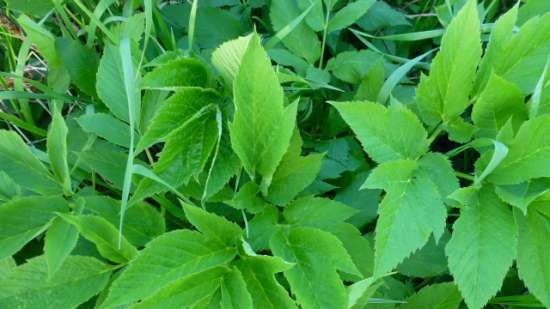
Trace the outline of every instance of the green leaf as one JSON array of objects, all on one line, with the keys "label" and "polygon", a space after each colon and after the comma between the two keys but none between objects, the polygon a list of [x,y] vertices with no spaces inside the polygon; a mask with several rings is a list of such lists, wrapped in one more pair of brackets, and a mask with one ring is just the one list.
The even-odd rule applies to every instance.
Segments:
[{"label": "green leaf", "polygon": [[126,263],[134,258],[139,251],[123,237],[119,246],[119,230],[105,219],[99,216],[83,215],[78,216],[58,214],[61,218],[75,226],[79,231],[81,235],[96,245],[97,249],[102,256],[116,263]]},{"label": "green leaf", "polygon": [[77,229],[69,223],[60,218],[55,218],[45,234],[44,256],[45,256],[48,268],[48,277],[51,278],[61,267],[75,247],[77,243],[79,234]]},{"label": "green leaf", "polygon": [[250,213],[258,213],[265,209],[268,204],[265,199],[259,196],[260,188],[256,183],[252,182],[248,182],[243,185],[230,201],[225,202],[232,207],[238,209],[242,209],[246,210]]},{"label": "green leaf", "polygon": [[[425,153],[428,149],[427,133],[420,122],[412,112],[405,107],[400,105],[393,105],[387,108],[380,104],[369,102],[343,102],[339,103],[333,102],[332,104],[352,129],[357,137],[360,141],[364,149],[374,161],[381,163],[392,160],[401,159],[415,159]],[[370,121],[363,121],[368,118]]]},{"label": "green leaf", "polygon": [[230,272],[226,273],[221,284],[220,291],[221,289],[221,300],[220,307],[223,309],[232,309],[249,308],[253,308],[252,297],[247,289],[247,285],[242,274],[237,268],[233,268]]},{"label": "green leaf", "polygon": [[434,59],[431,68],[429,77],[423,76],[417,90],[417,104],[422,120],[430,125],[436,125],[439,121],[448,122],[459,116],[469,105],[469,95],[472,90],[476,69],[481,56],[480,22],[475,0],[469,0],[452,21],[443,37],[440,50]]},{"label": "green leaf", "polygon": [[58,181],[63,188],[66,195],[72,194],[71,179],[67,159],[67,137],[68,129],[63,118],[63,117],[57,107],[53,111],[52,121],[48,132],[47,141],[47,146],[48,156],[50,160],[50,164]]},{"label": "green leaf", "polygon": [[242,256],[235,264],[242,274],[253,301],[253,308],[278,309],[297,309],[297,307],[286,291],[275,278],[275,274],[290,269],[292,265],[279,258],[270,256]]},{"label": "green leaf", "polygon": [[534,179],[524,182],[518,184],[497,186],[495,187],[495,191],[500,198],[505,202],[520,209],[524,215],[526,215],[528,206],[539,197],[543,195],[550,190],[550,179],[543,178],[541,179]]},{"label": "green leaf", "polygon": [[462,300],[462,296],[456,286],[452,283],[440,283],[427,286],[423,288],[415,294],[405,300],[406,304],[399,306],[400,309],[423,309],[427,308],[436,309],[458,309]]},{"label": "green leaf", "polygon": [[266,199],[272,203],[279,205],[284,205],[288,203],[293,199],[309,185],[315,180],[321,168],[321,164],[324,154],[312,154],[305,156],[300,155],[302,143],[299,133],[296,133],[291,140],[291,145],[282,159],[273,177]]},{"label": "green leaf", "polygon": [[156,143],[166,140],[174,131],[187,125],[192,121],[199,118],[212,110],[219,98],[214,91],[199,89],[183,89],[178,91],[173,95],[162,103],[162,105],[155,115],[139,143],[137,149],[140,151]]},{"label": "green leaf", "polygon": [[255,251],[259,251],[269,249],[269,242],[274,233],[278,230],[279,213],[278,209],[274,206],[268,206],[260,213],[255,215],[253,219],[249,223],[249,235],[248,240]]},{"label": "green leaf", "polygon": [[114,117],[109,114],[103,113],[93,113],[89,114],[85,114],[75,119],[84,131],[101,137],[114,144],[128,148],[130,139],[129,128],[127,124]]},{"label": "green leaf", "polygon": [[484,89],[481,93],[479,99],[475,102],[472,112],[472,119],[474,123],[478,128],[476,135],[479,137],[485,137],[494,138],[498,132],[511,117],[513,128],[519,128],[522,122],[527,120],[527,109],[524,103],[524,96],[520,88],[496,75],[492,74]]},{"label": "green leaf", "polygon": [[169,61],[155,68],[144,76],[140,85],[142,89],[175,89],[183,87],[201,87],[205,86],[208,80],[208,72],[201,62],[192,58],[182,58]]},{"label": "green leaf", "polygon": [[29,148],[15,132],[11,131],[0,130],[0,169],[18,184],[23,187],[32,191],[46,195],[51,194],[56,194],[61,193],[61,189],[44,166],[33,154]]},{"label": "green leaf", "polygon": [[427,244],[407,258],[397,267],[397,271],[401,274],[411,277],[415,277],[426,278],[438,276],[448,272],[447,262],[447,258],[445,254],[445,247],[450,237],[450,233],[446,231],[436,244],[435,238],[431,237]]},{"label": "green leaf", "polygon": [[450,193],[452,188],[458,188],[451,165],[441,155],[431,154],[418,161],[408,160],[391,161],[380,165],[372,171],[364,186],[373,189],[384,189],[386,194],[379,207],[379,217],[376,228],[375,249],[375,263],[374,276],[379,277],[389,272],[413,252],[425,245],[432,234],[437,241],[443,235],[447,213],[444,203],[446,196]]},{"label": "green leaf", "polygon": [[68,38],[56,38],[55,45],[64,66],[68,72],[73,83],[83,92],[91,96],[96,96],[96,91],[95,87],[96,83],[96,74],[99,64],[99,57],[96,52],[96,51],[83,45],[83,44],[76,40],[72,40]]},{"label": "green leaf", "polygon": [[[124,121],[129,122],[129,110],[132,110],[134,121],[137,121],[140,108],[139,104],[135,104],[132,109],[129,109],[128,104],[128,96],[125,89],[123,70],[123,62],[120,55],[118,46],[107,44],[104,49],[104,52],[99,64],[97,75],[96,89],[98,96],[102,101],[116,117]],[[137,65],[138,60],[132,58],[133,66]],[[135,67],[133,71],[137,71]]]},{"label": "green leaf", "polygon": [[369,50],[363,50],[359,51],[346,51],[340,53],[328,61],[326,69],[330,71],[339,79],[352,84],[359,84],[367,74],[372,70],[377,70],[379,62],[383,62],[383,58],[378,54]]},{"label": "green leaf", "polygon": [[47,224],[56,216],[55,212],[68,212],[68,207],[67,202],[59,197],[53,197],[34,196],[30,197],[25,197],[14,199],[0,206],[0,259],[12,255],[18,251],[28,242],[40,234],[47,228]]},{"label": "green leaf", "polygon": [[[287,35],[281,42],[293,53],[305,59],[311,64],[318,60],[321,52],[321,43],[318,38],[316,33],[304,21],[295,27],[292,32]],[[275,31],[278,31],[294,21],[302,13],[295,0],[283,0],[279,1],[272,1],[269,10],[269,15],[271,23]]]},{"label": "green leaf", "polygon": [[0,308],[44,309],[75,308],[97,294],[107,285],[111,272],[109,266],[92,257],[72,256],[68,257],[59,270],[52,278],[48,278],[48,271],[46,259],[42,256],[28,260],[28,262],[15,268],[7,277],[0,281]]},{"label": "green leaf", "polygon": [[321,228],[325,228],[342,222],[356,214],[357,210],[336,201],[325,198],[317,197],[303,197],[294,201],[284,209],[283,216],[288,223],[299,226],[307,226]]},{"label": "green leaf", "polygon": [[247,35],[224,43],[214,50],[211,61],[213,65],[221,75],[230,89],[232,90],[233,82],[237,74],[243,57],[249,45],[252,35]]},{"label": "green leaf", "polygon": [[357,0],[348,4],[333,15],[328,24],[327,33],[343,29],[353,24],[366,13],[369,8],[375,3],[375,0]]},{"label": "green leaf", "polygon": [[14,259],[12,257],[8,257],[6,258],[0,259],[0,282],[2,282],[15,268],[17,266]]},{"label": "green leaf", "polygon": [[533,178],[544,177],[550,176],[550,166],[546,164],[548,156],[550,155],[550,115],[543,115],[523,123],[514,139],[509,145],[509,151],[506,157],[487,179],[492,182],[499,185],[507,185],[518,184]]},{"label": "green leaf", "polygon": [[23,13],[38,17],[42,17],[54,8],[54,3],[50,0],[46,0],[37,2],[32,0],[6,0],[7,5],[9,9],[19,11]]},{"label": "green leaf", "polygon": [[9,200],[17,196],[21,196],[21,189],[19,185],[15,183],[13,179],[3,171],[0,171],[0,201],[4,202]]},{"label": "green leaf", "polygon": [[[267,55],[260,44],[260,40],[257,35],[253,35],[248,48],[243,57],[234,85],[234,94],[235,112],[233,121],[229,125],[232,144],[234,150],[241,160],[245,169],[251,177],[261,175],[268,185],[289,144],[295,125],[297,103],[284,107],[283,91]],[[263,83],[256,83],[260,79]]]},{"label": "green leaf", "polygon": [[472,191],[470,196],[460,201],[463,206],[459,219],[455,222],[451,239],[447,245],[446,250],[450,271],[469,308],[474,309],[480,309],[498,292],[506,275],[516,255],[517,235],[515,222],[510,208],[499,199],[492,186],[484,186],[478,191]]},{"label": "green leaf", "polygon": [[363,280],[356,282],[348,287],[348,295],[349,293],[347,309],[358,309],[365,308],[368,304],[370,299],[379,287],[381,284],[375,282],[374,278],[370,277]]},{"label": "green leaf", "polygon": [[218,241],[222,244],[229,246],[237,245],[241,241],[242,231],[239,226],[225,219],[225,218],[209,212],[198,207],[185,204],[183,206],[186,216],[190,223],[194,225],[199,231],[210,238]]},{"label": "green leaf", "polygon": [[196,308],[206,300],[212,297],[220,287],[225,278],[224,277],[228,270],[222,267],[218,267],[188,276],[177,280],[162,289],[150,297],[130,308],[135,309],[152,309],[175,308]]},{"label": "green leaf", "polygon": [[546,307],[550,307],[550,260],[547,258],[550,253],[550,243],[547,241],[550,234],[550,219],[544,213],[539,211],[548,204],[542,203],[536,207],[531,207],[525,216],[515,209],[514,213],[518,228],[518,244],[517,265],[520,278],[524,281],[530,292],[536,296]]},{"label": "green leaf", "polygon": [[358,274],[359,272],[340,241],[336,237],[329,233],[313,228],[292,228],[277,232],[272,239],[270,246],[275,255],[283,258],[287,261],[297,264],[285,272],[285,276],[289,282],[298,301],[304,309],[332,309],[347,308],[348,297],[346,289],[336,270],[341,270],[351,274]]},{"label": "green leaf", "polygon": [[216,155],[216,159],[211,168],[211,171],[205,185],[205,189],[203,193],[203,198],[207,199],[222,190],[232,177],[238,173],[241,167],[239,159],[233,151],[231,147],[231,143],[229,135],[224,129],[218,142],[219,142],[219,148]]},{"label": "green leaf", "polygon": [[113,283],[109,293],[101,308],[105,309],[133,303],[137,301],[146,299],[181,278],[228,263],[236,256],[236,249],[209,238],[199,233],[186,230],[176,230],[164,234],[149,243]]}]

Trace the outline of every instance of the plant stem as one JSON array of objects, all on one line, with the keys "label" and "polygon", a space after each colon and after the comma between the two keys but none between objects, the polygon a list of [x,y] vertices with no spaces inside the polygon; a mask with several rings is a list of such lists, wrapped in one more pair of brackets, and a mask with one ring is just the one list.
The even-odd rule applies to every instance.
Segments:
[{"label": "plant stem", "polygon": [[471,181],[474,181],[475,179],[475,177],[469,174],[461,172],[455,171],[455,175],[460,178]]}]

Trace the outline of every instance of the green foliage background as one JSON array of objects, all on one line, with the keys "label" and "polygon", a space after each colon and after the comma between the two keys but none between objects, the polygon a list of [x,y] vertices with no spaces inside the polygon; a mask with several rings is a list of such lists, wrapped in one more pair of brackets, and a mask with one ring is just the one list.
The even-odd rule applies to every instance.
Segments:
[{"label": "green foliage background", "polygon": [[2,0],[0,18],[0,309],[207,309],[413,309],[550,308],[550,1],[544,0],[507,1],[503,0],[207,0],[173,1],[141,0]]}]

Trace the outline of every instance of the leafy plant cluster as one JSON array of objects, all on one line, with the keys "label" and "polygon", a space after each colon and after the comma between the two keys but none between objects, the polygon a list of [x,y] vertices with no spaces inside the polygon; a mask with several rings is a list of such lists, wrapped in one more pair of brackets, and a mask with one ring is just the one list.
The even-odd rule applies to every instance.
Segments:
[{"label": "leafy plant cluster", "polygon": [[206,0],[182,1],[48,0],[40,1],[6,0],[0,15],[1,32],[0,153],[0,308],[43,309],[207,309],[411,309],[550,308],[550,12],[550,1],[532,0],[517,3],[501,0],[388,1],[362,0]]}]

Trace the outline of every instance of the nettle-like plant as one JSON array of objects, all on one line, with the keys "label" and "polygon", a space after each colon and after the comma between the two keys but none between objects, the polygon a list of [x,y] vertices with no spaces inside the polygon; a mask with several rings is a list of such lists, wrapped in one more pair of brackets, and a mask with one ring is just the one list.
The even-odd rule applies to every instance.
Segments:
[{"label": "nettle-like plant", "polygon": [[[550,89],[548,69],[550,65],[550,14],[535,17],[515,28],[519,6],[515,6],[494,23],[486,48],[482,48],[481,25],[476,0],[469,0],[448,25],[427,75],[422,75],[413,103],[404,104],[388,94],[404,75],[429,52],[403,67],[369,101],[332,100],[321,104],[332,112],[330,119],[348,125],[361,146],[350,138],[335,139],[337,144],[325,145],[306,137],[296,118],[302,112],[300,93],[280,85],[307,82],[297,74],[273,66],[259,34],[250,34],[221,44],[208,58],[193,55],[193,33],[188,37],[191,52],[168,51],[149,61],[146,56],[154,23],[151,2],[144,1],[144,12],[130,16],[109,28],[91,12],[90,34],[100,27],[105,41],[101,58],[91,46],[69,38],[58,38],[24,14],[17,21],[48,63],[49,107],[51,118],[44,148],[28,146],[16,131],[0,130],[0,308],[34,308],[165,309],[188,308],[261,309],[460,308],[463,299],[469,309],[483,308],[499,292],[508,273],[516,273],[541,304],[550,308]],[[282,43],[311,63],[316,62],[329,34],[352,24],[373,2],[360,0],[336,11],[333,3],[297,1],[292,8],[304,13],[297,20],[310,39],[322,32],[322,45],[302,50],[297,33],[285,28],[278,1],[271,2],[271,16],[280,37],[268,44]],[[380,195],[376,225],[365,224],[365,210],[347,206],[345,195],[331,196],[330,173],[358,173],[351,190]],[[63,103],[70,85],[77,87],[86,108],[67,110]],[[411,288],[406,278],[425,278],[418,292],[400,302]],[[336,57],[327,66],[336,72],[342,58]],[[15,256],[34,256],[16,266]],[[351,74],[335,73],[344,81],[355,80]],[[346,148],[346,154],[337,159],[333,152]],[[321,58],[319,68],[308,68],[308,73],[323,71]]]}]

